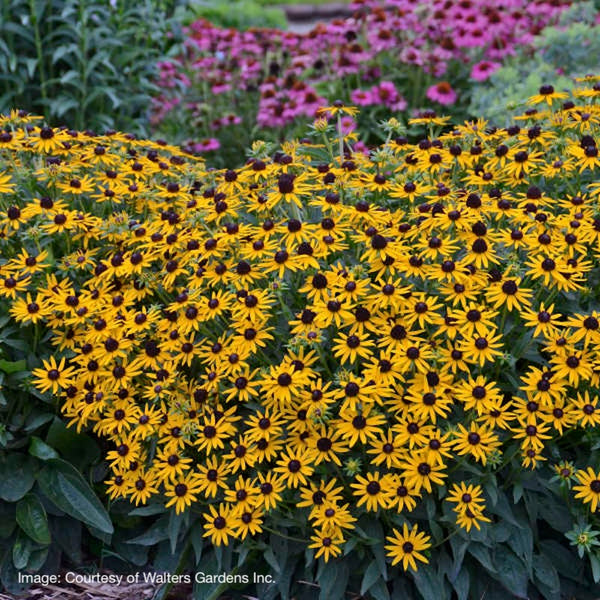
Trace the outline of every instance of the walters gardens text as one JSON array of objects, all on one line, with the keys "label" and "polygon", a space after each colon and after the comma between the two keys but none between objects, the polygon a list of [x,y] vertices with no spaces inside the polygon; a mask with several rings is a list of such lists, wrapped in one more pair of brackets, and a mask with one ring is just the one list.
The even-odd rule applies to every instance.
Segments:
[{"label": "walters gardens text", "polygon": [[55,574],[51,575],[18,573],[18,582],[24,584],[52,585],[65,584],[105,584],[116,585],[138,583],[147,583],[156,585],[171,584],[212,584],[216,583],[239,584],[259,583],[268,584],[276,583],[274,578],[270,575],[256,573],[246,574],[234,574],[223,572],[217,574],[213,573],[206,573],[201,571],[189,574],[174,574],[167,572],[138,572],[125,575],[104,573],[84,574],[69,571],[63,574]]}]

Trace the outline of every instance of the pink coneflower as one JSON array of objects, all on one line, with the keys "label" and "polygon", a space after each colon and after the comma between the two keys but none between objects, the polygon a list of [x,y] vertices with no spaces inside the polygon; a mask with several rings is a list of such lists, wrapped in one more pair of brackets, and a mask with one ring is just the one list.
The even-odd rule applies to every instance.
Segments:
[{"label": "pink coneflower", "polygon": [[366,106],[370,105],[374,103],[372,91],[366,90],[356,89],[351,92],[351,101],[353,105],[360,106]]},{"label": "pink coneflower", "polygon": [[346,115],[341,118],[341,125],[342,133],[344,136],[356,130],[357,124],[355,120],[349,115]]},{"label": "pink coneflower", "polygon": [[447,81],[442,81],[429,87],[426,93],[427,98],[443,105],[450,105],[456,103],[457,95],[450,85]]},{"label": "pink coneflower", "polygon": [[216,84],[211,87],[211,92],[215,95],[222,94],[230,91],[232,86],[227,83],[223,82],[220,83]]},{"label": "pink coneflower", "polygon": [[363,142],[361,141],[357,141],[353,146],[353,151],[357,153],[361,153],[364,155],[368,157],[370,153],[368,146]]},{"label": "pink coneflower", "polygon": [[374,100],[374,104],[382,104],[394,111],[401,111],[405,109],[407,105],[407,103],[403,96],[397,90],[393,82],[383,81],[371,89]]},{"label": "pink coneflower", "polygon": [[471,79],[478,81],[483,81],[487,79],[496,71],[501,67],[500,63],[492,61],[487,61],[483,60],[473,65],[470,75]]},{"label": "pink coneflower", "polygon": [[197,142],[193,142],[189,143],[187,147],[194,153],[205,153],[211,151],[220,149],[220,144],[217,138],[207,138]]}]

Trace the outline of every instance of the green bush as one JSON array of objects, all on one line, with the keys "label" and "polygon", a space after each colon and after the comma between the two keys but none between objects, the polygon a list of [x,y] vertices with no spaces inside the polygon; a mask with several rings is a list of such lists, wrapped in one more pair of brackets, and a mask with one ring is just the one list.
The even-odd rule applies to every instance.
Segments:
[{"label": "green bush", "polygon": [[535,94],[541,85],[551,80],[556,89],[565,90],[572,88],[572,77],[585,75],[597,71],[600,52],[600,30],[595,24],[597,12],[594,2],[588,1],[573,4],[561,17],[558,26],[546,28],[535,41],[532,48],[520,51],[517,55],[511,58],[485,82],[473,85],[473,94],[469,111],[472,115],[485,113],[492,123],[498,126],[506,126],[513,116],[522,111],[527,98]]},{"label": "green bush", "polygon": [[284,12],[277,8],[264,8],[270,4],[254,0],[248,0],[222,1],[217,2],[205,1],[194,4],[191,9],[193,17],[189,18],[190,22],[194,18],[203,18],[220,27],[229,27],[243,30],[255,27],[286,28],[287,22]]},{"label": "green bush", "polygon": [[[5,315],[0,322],[0,467],[0,581],[5,588],[14,593],[23,591],[24,587],[18,580],[18,572],[53,572],[61,563],[82,564],[83,556],[94,544],[98,547],[109,541],[114,528],[104,506],[93,489],[94,483],[105,474],[98,466],[100,461],[100,447],[92,437],[67,428],[57,416],[59,412],[56,401],[40,394],[28,381],[30,370],[41,365],[36,353],[50,341],[37,327],[25,333],[9,321]],[[8,302],[1,300],[0,313],[5,314]]]},{"label": "green bush", "polygon": [[[529,104],[549,108],[522,127],[490,131],[470,121],[441,134],[449,120],[431,115],[415,119],[428,127],[429,139],[411,145],[393,119],[381,125],[387,141],[368,156],[351,149],[352,137],[343,133],[342,117],[357,110],[336,104],[308,130],[305,141],[284,144],[278,153],[257,142],[243,168],[218,171],[173,147],[116,134],[98,136],[38,126],[34,117],[3,119],[0,153],[0,305],[7,411],[0,467],[2,582],[14,590],[16,570],[57,569],[60,548],[76,552],[82,531],[93,569],[103,557],[172,573],[238,574],[245,582],[196,581],[195,599],[217,598],[226,591],[267,599],[322,600],[416,598],[430,600],[532,598],[593,600],[600,581],[599,524],[600,337],[597,197],[599,193],[598,118],[590,119],[585,137],[568,121],[585,112],[599,114],[591,85],[569,97],[546,85]],[[62,420],[42,408],[40,417],[12,418],[43,404],[62,410]],[[253,571],[276,580],[257,586]],[[89,444],[63,424],[85,431]],[[102,438],[100,465],[94,436]],[[85,556],[69,557],[79,568]]]},{"label": "green bush", "polygon": [[153,83],[157,61],[164,57],[179,37],[178,19],[187,4],[179,0],[142,0],[134,2],[121,0],[6,0],[0,11],[0,112],[16,107],[43,115],[52,122],[64,122],[80,128],[123,129],[136,133],[147,133],[147,114],[151,97],[158,90]]}]

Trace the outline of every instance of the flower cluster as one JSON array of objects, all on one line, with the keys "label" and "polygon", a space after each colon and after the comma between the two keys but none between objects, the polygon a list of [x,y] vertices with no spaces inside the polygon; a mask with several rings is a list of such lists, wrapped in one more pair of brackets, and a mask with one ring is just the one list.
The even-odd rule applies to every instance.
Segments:
[{"label": "flower cluster", "polygon": [[[165,91],[156,98],[153,107],[154,124],[174,120],[189,127],[190,120],[209,141],[227,135],[235,119],[242,119],[248,130],[256,126],[268,130],[278,130],[314,115],[318,107],[336,98],[389,113],[423,106],[427,98],[442,105],[451,105],[457,101],[457,92],[443,78],[445,74],[455,82],[466,80],[482,81],[499,68],[503,57],[515,53],[515,47],[529,44],[546,25],[553,23],[570,2],[506,0],[501,1],[439,0],[426,3],[411,0],[363,1],[352,4],[356,11],[353,17],[323,24],[306,34],[264,29],[245,31],[219,28],[202,19],[189,25],[184,54],[170,62],[161,62],[158,84]],[[410,84],[411,98],[404,98],[400,90]],[[202,152],[202,142],[190,142],[190,147]]]},{"label": "flower cluster", "polygon": [[[351,152],[340,128],[339,155],[329,132],[315,126],[313,141],[287,143],[271,158],[254,147],[254,156],[240,169],[215,170],[177,148],[116,133],[101,135],[40,126],[21,112],[2,119],[0,137],[1,248],[0,299],[21,327],[51,331],[52,353],[32,372],[37,389],[60,396],[64,419],[79,430],[90,430],[109,441],[107,494],[141,504],[157,496],[178,513],[198,508],[205,518],[205,534],[216,546],[260,533],[271,515],[305,512],[311,529],[309,547],[326,560],[338,556],[362,514],[377,513],[388,525],[388,555],[406,568],[426,560],[431,538],[406,521],[416,506],[428,500],[449,508],[450,527],[477,529],[491,522],[480,476],[492,481],[514,459],[526,469],[546,469],[545,460],[559,461],[569,433],[595,433],[600,422],[600,314],[590,288],[599,269],[599,79],[587,78],[570,99],[547,85],[531,101],[532,108],[508,129],[488,129],[485,121],[467,122],[440,135],[437,117],[424,118],[432,134],[414,145],[397,136],[369,156]],[[592,462],[566,475],[578,479],[577,496],[595,511],[600,497],[600,475]],[[327,109],[339,118],[355,110],[337,104]]]}]

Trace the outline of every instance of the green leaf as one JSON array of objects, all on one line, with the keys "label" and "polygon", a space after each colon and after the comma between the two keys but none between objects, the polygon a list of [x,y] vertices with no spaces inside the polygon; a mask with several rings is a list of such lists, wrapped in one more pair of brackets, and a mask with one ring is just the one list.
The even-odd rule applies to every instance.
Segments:
[{"label": "green leaf", "polygon": [[317,577],[317,582],[320,586],[319,600],[343,600],[349,576],[349,570],[347,562],[330,562],[328,563],[322,563],[322,567]]},{"label": "green leaf", "polygon": [[600,582],[600,559],[596,556],[594,554],[590,554],[589,556],[594,582],[596,583]]},{"label": "green leaf", "polygon": [[54,458],[59,458],[58,453],[54,449],[39,438],[32,435],[29,447],[29,454],[38,458],[42,460],[48,460]]},{"label": "green leaf", "polygon": [[371,595],[374,600],[390,600],[390,595],[386,584],[383,578],[379,577],[369,590],[369,594]]},{"label": "green leaf", "polygon": [[563,504],[558,502],[555,498],[548,496],[544,496],[537,494],[537,508],[539,516],[547,522],[547,524],[557,531],[564,533],[573,527],[573,521],[568,511],[565,510]]},{"label": "green leaf", "polygon": [[169,528],[168,526],[169,534],[169,538],[172,552],[175,553],[178,539],[181,528],[184,522],[187,518],[186,514],[184,513],[178,515],[175,511],[171,511],[170,515]]},{"label": "green leaf", "polygon": [[45,546],[45,547],[37,549],[31,551],[29,560],[27,564],[26,571],[39,571],[47,560],[49,552],[51,546]]},{"label": "green leaf", "polygon": [[578,580],[584,563],[578,559],[575,554],[571,552],[555,540],[543,540],[539,542],[539,547],[542,553],[551,560],[553,565],[559,573],[573,580]]},{"label": "green leaf", "polygon": [[34,494],[29,493],[23,499],[18,502],[16,509],[16,521],[21,528],[31,539],[40,544],[45,545],[50,544],[51,538],[46,513],[42,504],[38,497]]},{"label": "green leaf", "polygon": [[365,572],[362,580],[360,594],[364,595],[379,578],[380,576],[379,568],[376,560],[372,560]]},{"label": "green leaf", "polygon": [[107,512],[92,490],[77,470],[70,464],[60,459],[49,459],[37,478],[38,482],[45,495],[59,508],[73,517],[100,530],[105,533],[112,534],[114,530]]},{"label": "green leaf", "polygon": [[498,498],[498,502],[493,506],[489,508],[490,512],[499,515],[504,520],[513,525],[517,527],[521,527],[521,524],[518,522],[513,514],[511,507],[504,493],[499,493]]},{"label": "green leaf", "polygon": [[543,555],[535,555],[533,558],[533,567],[535,578],[552,592],[551,593],[560,595],[560,580],[557,572],[550,559]]},{"label": "green leaf", "polygon": [[53,517],[51,520],[51,529],[52,539],[66,555],[73,564],[81,564],[83,559],[82,554],[82,546],[81,542],[82,536],[82,526],[81,522],[66,516],[62,517]]},{"label": "green leaf", "polygon": [[423,597],[424,600],[441,600],[447,597],[444,587],[443,580],[434,570],[432,566],[420,566],[418,570],[413,575],[417,589]]},{"label": "green leaf", "polygon": [[16,507],[14,503],[0,502],[0,539],[6,539],[12,534],[16,526],[16,522],[15,517]]},{"label": "green leaf", "polygon": [[531,528],[527,526],[515,527],[508,525],[511,532],[508,545],[525,563],[529,571],[531,571],[533,548],[533,538]]},{"label": "green leaf", "polygon": [[[190,533],[193,549],[194,549],[195,563],[198,566],[203,555],[204,539],[202,535],[203,531],[203,528],[200,520],[196,520],[191,529]],[[238,566],[242,566],[239,563]]]},{"label": "green leaf", "polygon": [[277,573],[281,573],[281,567],[272,549],[273,548],[268,547],[265,551],[263,556],[265,560],[273,570]]},{"label": "green leaf", "polygon": [[513,487],[513,500],[515,504],[519,502],[523,495],[523,487],[521,483],[522,482],[516,481]]},{"label": "green leaf", "polygon": [[360,524],[365,533],[370,539],[371,545],[371,549],[379,567],[380,572],[384,579],[387,579],[387,566],[385,556],[384,544],[383,543],[385,536],[381,523],[376,519],[370,516],[366,516],[360,520]]},{"label": "green leaf", "polygon": [[467,550],[487,571],[494,574],[496,570],[492,562],[490,554],[488,548],[482,544],[478,543],[473,543],[468,546]]},{"label": "green leaf", "polygon": [[0,458],[0,498],[9,502],[15,502],[21,499],[32,487],[35,479],[34,470],[35,463],[33,459],[25,454],[17,453],[11,453]]},{"label": "green leaf", "polygon": [[492,529],[491,534],[493,538],[496,543],[501,543],[507,541],[511,535],[511,531],[510,526],[503,522],[504,521],[500,521],[494,525]]},{"label": "green leaf", "polygon": [[98,461],[100,457],[100,451],[98,445],[88,435],[77,433],[75,430],[67,428],[61,420],[56,417],[47,433],[46,439],[46,443],[59,452],[64,459],[76,467],[79,471],[83,472],[89,465]]},{"label": "green leaf", "polygon": [[469,591],[470,587],[470,578],[469,571],[465,568],[458,573],[458,575],[452,583],[454,589],[457,595],[458,600],[468,600]]},{"label": "green leaf", "polygon": [[29,539],[20,530],[12,548],[12,558],[14,566],[17,570],[24,570],[26,567],[30,557],[32,548],[31,547]]},{"label": "green leaf", "polygon": [[11,547],[8,547],[2,559],[2,563],[0,569],[0,578],[5,589],[10,593],[18,595],[22,594],[26,590],[28,586],[20,581],[19,573],[15,568],[13,564]]},{"label": "green leaf", "polygon": [[0,370],[8,374],[24,371],[26,370],[26,360],[12,361],[8,361],[4,359],[0,359]]},{"label": "green leaf", "polygon": [[165,515],[159,519],[144,533],[130,540],[126,541],[126,543],[133,544],[138,544],[144,546],[152,546],[163,540],[167,540],[169,537],[169,529],[170,515]]},{"label": "green leaf", "polygon": [[54,418],[53,413],[47,412],[37,412],[30,415],[27,419],[24,429],[25,433],[31,433],[48,422]]},{"label": "green leaf", "polygon": [[494,558],[494,563],[498,572],[496,579],[509,591],[518,598],[527,599],[527,592],[528,578],[525,566],[519,558],[509,549],[501,545],[496,547]]},{"label": "green leaf", "polygon": [[449,574],[449,579],[452,583],[461,571],[461,568],[463,564],[464,556],[469,545],[469,541],[455,536],[450,538],[450,544],[454,558],[454,562],[450,573]]},{"label": "green leaf", "polygon": [[160,503],[156,503],[152,504],[148,504],[147,506],[138,507],[134,509],[129,512],[129,516],[151,516],[164,513],[168,511],[168,509],[165,509],[164,504]]}]

